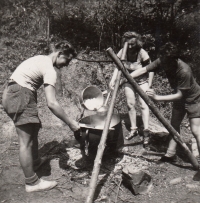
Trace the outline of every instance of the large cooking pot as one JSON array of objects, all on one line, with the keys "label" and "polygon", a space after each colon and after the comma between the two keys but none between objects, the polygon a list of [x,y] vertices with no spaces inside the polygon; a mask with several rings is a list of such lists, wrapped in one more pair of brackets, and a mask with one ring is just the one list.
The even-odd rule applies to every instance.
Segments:
[{"label": "large cooking pot", "polygon": [[[95,114],[95,115],[88,116],[80,120],[81,132],[82,136],[81,140],[77,140],[83,145],[81,145],[81,149],[85,150],[85,146],[86,142],[89,146],[89,150],[93,150],[97,149],[97,145],[99,144],[104,127],[106,118],[108,116],[104,115]],[[113,114],[111,120],[110,126],[107,137],[106,145],[112,148],[113,149],[115,149],[123,145],[123,138],[121,122],[120,116],[117,114]]]},{"label": "large cooking pot", "polygon": [[[96,114],[92,115],[82,118],[79,123],[81,127],[86,128],[92,129],[103,130],[104,128],[106,117],[108,115],[103,115]],[[110,124],[110,128],[111,130],[115,129],[113,127],[117,125],[120,121],[120,118],[118,114],[113,114],[111,120]]]}]

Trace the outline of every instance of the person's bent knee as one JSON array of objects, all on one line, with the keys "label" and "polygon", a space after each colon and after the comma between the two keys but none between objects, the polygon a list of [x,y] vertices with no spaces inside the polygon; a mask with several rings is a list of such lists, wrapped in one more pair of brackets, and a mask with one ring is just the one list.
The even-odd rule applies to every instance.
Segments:
[{"label": "person's bent knee", "polygon": [[149,111],[149,107],[144,103],[140,105],[141,110],[144,111]]},{"label": "person's bent knee", "polygon": [[129,110],[135,110],[135,103],[131,102],[127,102],[128,111]]},{"label": "person's bent knee", "polygon": [[32,140],[31,142],[28,142],[24,141],[26,142],[20,141],[19,146],[20,144],[20,150],[26,150],[30,148],[32,148],[33,144]]}]

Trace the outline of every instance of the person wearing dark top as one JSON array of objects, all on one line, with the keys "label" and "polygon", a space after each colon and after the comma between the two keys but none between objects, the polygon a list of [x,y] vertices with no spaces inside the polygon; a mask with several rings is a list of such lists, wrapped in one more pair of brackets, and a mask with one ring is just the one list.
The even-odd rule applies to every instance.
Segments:
[{"label": "person wearing dark top", "polygon": [[[144,68],[136,70],[130,75],[134,78],[148,72],[156,71],[162,68],[165,72],[168,79],[171,87],[173,90],[173,94],[165,95],[157,95],[153,89],[146,90],[146,94],[154,100],[157,101],[164,101],[173,102],[172,116],[171,120],[171,124],[175,129],[176,131],[180,133],[180,125],[186,113],[187,113],[190,122],[190,126],[192,133],[195,138],[197,142],[198,150],[200,153],[200,87],[195,80],[193,76],[191,68],[184,62],[178,57],[178,51],[175,45],[173,45],[170,41],[160,48],[160,57]],[[177,143],[171,138],[166,154],[159,160],[165,162],[176,162],[176,149]]]}]

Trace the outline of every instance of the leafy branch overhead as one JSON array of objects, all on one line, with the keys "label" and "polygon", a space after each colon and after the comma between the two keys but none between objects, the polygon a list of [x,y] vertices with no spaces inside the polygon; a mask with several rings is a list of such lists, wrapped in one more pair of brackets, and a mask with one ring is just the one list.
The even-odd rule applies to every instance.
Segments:
[{"label": "leafy branch overhead", "polygon": [[[172,41],[180,46],[186,60],[194,66],[195,72],[200,73],[197,69],[200,63],[198,57],[199,53],[198,49],[199,45],[199,30],[198,21],[199,17],[198,12],[199,9],[197,0],[171,0],[167,1],[163,0],[92,0],[87,0],[83,1],[79,0],[62,0],[58,1],[54,0],[0,0],[0,23],[1,49],[8,50],[1,53],[3,59],[8,62],[7,67],[13,70],[23,57],[28,57],[40,53],[44,53],[48,51],[48,47],[49,41],[54,41],[60,39],[66,39],[73,43],[80,51],[88,46],[93,49],[101,51],[111,46],[117,52],[121,46],[121,37],[125,31],[133,30],[142,34],[145,43],[144,46],[149,52],[152,59],[156,59],[156,54],[160,46],[167,41]],[[17,57],[10,50],[16,53]],[[10,61],[12,57],[12,66]]]}]

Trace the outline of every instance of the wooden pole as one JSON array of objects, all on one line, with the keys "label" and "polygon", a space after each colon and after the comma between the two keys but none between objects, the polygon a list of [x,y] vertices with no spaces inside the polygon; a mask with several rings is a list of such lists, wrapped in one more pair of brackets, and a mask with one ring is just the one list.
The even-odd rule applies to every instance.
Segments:
[{"label": "wooden pole", "polygon": [[[92,203],[93,201],[94,196],[97,184],[98,176],[100,169],[100,167],[104,150],[108,132],[110,125],[111,120],[113,112],[115,99],[116,99],[117,93],[119,87],[121,75],[121,71],[118,71],[115,85],[111,100],[107,115],[105,122],[104,129],[102,133],[101,139],[99,144],[97,154],[95,159],[94,164],[92,175],[89,188],[89,194],[87,198],[86,203]],[[124,59],[125,57],[128,45],[126,42],[123,49],[122,57],[120,58]]]},{"label": "wooden pole", "polygon": [[185,152],[194,168],[197,169],[199,168],[199,165],[197,160],[188,148],[186,144],[184,143],[183,142],[179,134],[168,122],[162,115],[156,107],[153,102],[139,86],[126,70],[123,65],[119,58],[117,56],[112,49],[113,48],[108,48],[107,51],[108,54],[112,59],[117,66],[119,70],[121,70],[123,74],[128,81],[140,96],[146,103],[154,114],[158,119],[164,126],[169,132],[172,136],[175,141],[179,144],[184,151]]}]

